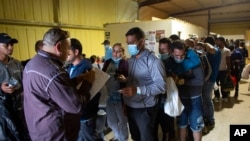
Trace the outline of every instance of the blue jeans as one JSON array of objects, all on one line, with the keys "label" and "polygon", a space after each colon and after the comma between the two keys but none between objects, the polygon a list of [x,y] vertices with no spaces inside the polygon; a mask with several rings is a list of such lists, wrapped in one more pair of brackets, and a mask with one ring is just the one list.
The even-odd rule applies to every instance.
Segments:
[{"label": "blue jeans", "polygon": [[154,130],[155,132],[155,120],[157,112],[158,104],[157,106],[141,108],[134,108],[126,106],[127,113],[129,126],[130,133],[133,140],[138,141],[154,141],[158,138],[155,135]]},{"label": "blue jeans", "polygon": [[201,131],[204,126],[203,118],[202,113],[202,101],[201,96],[194,96],[196,97],[188,98],[181,98],[181,100],[185,108],[184,109],[178,120],[179,126],[181,128],[186,128],[189,123],[190,125],[190,129],[191,127],[192,131]]},{"label": "blue jeans", "polygon": [[96,118],[92,118],[87,120],[81,121],[81,125],[78,137],[78,140],[76,141],[104,141],[102,133],[100,133],[96,132]]},{"label": "blue jeans", "polygon": [[123,110],[122,103],[121,101],[111,102],[113,101],[108,100],[107,105],[107,121],[108,125],[112,130],[114,134],[114,138],[119,140],[122,141],[127,141],[128,139],[129,134],[128,133],[128,124],[126,115],[125,115]]},{"label": "blue jeans", "polygon": [[202,95],[203,105],[202,103],[203,109],[203,114],[204,120],[210,124],[211,123],[213,124],[215,120],[214,117],[214,106],[212,100],[212,94],[214,86],[215,83],[212,82],[208,80],[208,81],[205,82],[203,86]]},{"label": "blue jeans", "polygon": [[104,131],[106,127],[107,114],[106,116],[106,114],[104,115],[97,115],[96,124],[96,129],[95,130],[102,139],[102,141],[104,141]]}]

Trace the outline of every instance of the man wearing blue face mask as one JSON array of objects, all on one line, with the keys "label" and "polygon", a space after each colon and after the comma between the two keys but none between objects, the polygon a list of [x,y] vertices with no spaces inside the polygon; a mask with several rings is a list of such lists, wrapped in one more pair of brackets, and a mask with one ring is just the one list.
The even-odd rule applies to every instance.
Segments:
[{"label": "man wearing blue face mask", "polygon": [[129,30],[126,34],[126,41],[128,45],[128,50],[131,56],[128,61],[129,65],[128,76],[128,80],[127,87],[123,88],[121,92],[123,95],[127,115],[128,119],[129,127],[132,139],[138,141],[154,141],[158,139],[155,133],[155,126],[154,124],[158,106],[158,95],[164,93],[165,93],[166,84],[165,81],[165,69],[163,64],[161,60],[156,57],[152,52],[145,48],[145,35],[143,31],[138,27],[134,27]]},{"label": "man wearing blue face mask", "polygon": [[198,55],[191,49],[187,49],[184,44],[182,47],[182,43],[185,44],[179,40],[173,42],[175,46],[171,45],[172,51],[172,55],[174,59],[174,61],[178,64],[180,64],[176,66],[178,67],[174,67],[175,69],[175,73],[177,73],[177,75],[181,75],[181,77],[186,78],[190,78],[194,77],[191,71],[194,68],[200,65],[200,63],[201,63]]},{"label": "man wearing blue face mask", "polygon": [[104,40],[104,42],[102,44],[104,45],[105,51],[105,59],[104,57],[105,61],[111,58],[112,58],[112,47],[110,45],[110,41],[108,40]]},{"label": "man wearing blue face mask", "polygon": [[[168,141],[174,138],[175,134],[174,127],[174,119],[175,118],[171,117],[164,112],[164,104],[166,100],[168,93],[164,93],[166,94],[161,94],[159,98],[160,98],[160,102],[158,110],[158,112],[156,120],[156,126],[157,128],[160,124],[162,131],[162,141]],[[166,71],[166,77],[172,77],[172,70],[174,66],[174,62],[175,63],[173,58],[171,55],[171,47],[170,49],[171,44],[171,40],[167,38],[163,38],[159,40],[159,58],[161,59],[164,64]],[[158,131],[156,128],[155,132],[156,130],[155,134],[158,135]]]},{"label": "man wearing blue face mask", "polygon": [[[191,49],[187,49],[182,41],[174,41],[171,45],[172,50],[172,54],[174,58],[175,64],[175,66],[172,73],[176,74],[178,79],[175,80],[176,82],[179,93],[180,98],[184,106],[184,110],[178,118],[179,129],[180,133],[180,140],[182,141],[186,140],[187,131],[187,127],[189,124],[192,131],[194,140],[196,141],[200,141],[202,137],[202,130],[204,126],[204,124],[202,112],[202,100],[201,96],[202,92],[202,88],[205,81],[204,75],[202,70],[200,61],[199,60],[199,56]],[[182,83],[179,83],[179,79],[183,79]]]}]

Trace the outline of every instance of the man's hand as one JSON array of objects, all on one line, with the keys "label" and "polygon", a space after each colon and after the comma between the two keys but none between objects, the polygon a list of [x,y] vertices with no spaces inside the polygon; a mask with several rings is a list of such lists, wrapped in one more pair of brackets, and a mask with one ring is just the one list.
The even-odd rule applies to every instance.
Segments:
[{"label": "man's hand", "polygon": [[92,84],[94,82],[95,78],[95,71],[91,70],[83,74],[83,80],[85,80],[90,83]]},{"label": "man's hand", "polygon": [[120,82],[124,82],[123,83],[127,82],[127,78],[123,75],[119,75],[119,76],[115,78]]},{"label": "man's hand", "polygon": [[119,92],[122,94],[127,97],[130,97],[136,95],[137,91],[137,88],[135,86],[132,86],[124,88]]},{"label": "man's hand", "polygon": [[1,85],[1,90],[6,93],[11,94],[15,91],[15,87],[13,86],[8,86],[10,85],[6,82],[3,82]]},{"label": "man's hand", "polygon": [[176,84],[179,85],[183,85],[184,83],[184,79],[179,77],[177,76],[179,75],[176,75],[172,74],[172,77]]}]

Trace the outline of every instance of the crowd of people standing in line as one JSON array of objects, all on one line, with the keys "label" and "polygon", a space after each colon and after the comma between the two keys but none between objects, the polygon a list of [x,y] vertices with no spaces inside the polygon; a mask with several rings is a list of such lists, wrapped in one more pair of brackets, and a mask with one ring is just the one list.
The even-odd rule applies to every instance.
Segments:
[{"label": "crowd of people standing in line", "polygon": [[[1,135],[0,140],[13,140],[22,141],[37,140],[104,141],[103,131],[106,122],[115,135],[112,141],[127,141],[130,133],[132,139],[138,141],[168,141],[177,139],[185,141],[189,135],[196,141],[202,140],[202,134],[207,133],[215,127],[214,109],[211,95],[215,94],[214,102],[222,100],[226,102],[231,92],[223,88],[224,79],[228,74],[236,77],[235,93],[233,97],[238,98],[239,83],[243,69],[246,65],[245,60],[248,56],[248,52],[243,42],[226,42],[226,38],[210,36],[200,39],[188,39],[183,41],[176,35],[172,35],[168,38],[159,39],[159,57],[145,47],[145,33],[140,27],[133,27],[126,32],[125,37],[130,58],[125,58],[125,49],[121,43],[115,43],[111,48],[110,41],[106,40],[102,43],[105,49],[104,63],[97,56],[93,55],[88,59],[83,54],[83,48],[81,42],[75,38],[70,38],[70,33],[59,28],[51,28],[44,35],[43,39],[36,42],[35,46],[37,54],[32,58],[22,62],[11,57],[14,45],[18,40],[10,37],[7,33],[0,33],[0,79],[1,89],[0,93]],[[181,101],[185,108],[179,117],[171,117],[164,112],[164,104],[168,96],[167,92],[165,77],[171,77],[175,80]],[[90,89],[95,78],[94,66],[110,75],[103,89],[91,98]],[[162,139],[158,139],[158,128],[160,124],[162,131]],[[179,128],[179,136],[176,138],[175,119]],[[104,110],[100,106],[101,101],[106,105]],[[214,89],[215,85],[221,86],[220,89]],[[207,62],[201,59],[202,55],[206,58]],[[104,94],[108,98],[102,98]]]}]

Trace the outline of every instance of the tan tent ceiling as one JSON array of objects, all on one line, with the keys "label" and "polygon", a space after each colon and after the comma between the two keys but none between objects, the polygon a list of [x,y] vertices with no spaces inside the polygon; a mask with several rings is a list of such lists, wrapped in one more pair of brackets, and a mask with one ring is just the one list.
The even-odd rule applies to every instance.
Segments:
[{"label": "tan tent ceiling", "polygon": [[[250,0],[133,0],[138,2],[139,8],[143,12],[139,12],[139,20],[149,20],[153,17],[163,18],[172,17],[178,18],[190,22],[208,29],[209,31],[216,32],[219,30],[217,29],[224,30],[220,33],[229,34],[238,34],[250,29]],[[231,33],[227,33],[229,28]]]},{"label": "tan tent ceiling", "polygon": [[139,8],[144,7],[149,7],[166,13],[171,17],[176,17],[187,14],[191,14],[195,12],[208,11],[210,12],[211,19],[218,19],[215,17],[217,17],[222,20],[218,20],[214,21],[212,20],[209,22],[225,22],[250,21],[250,0],[135,0],[139,3]]}]

